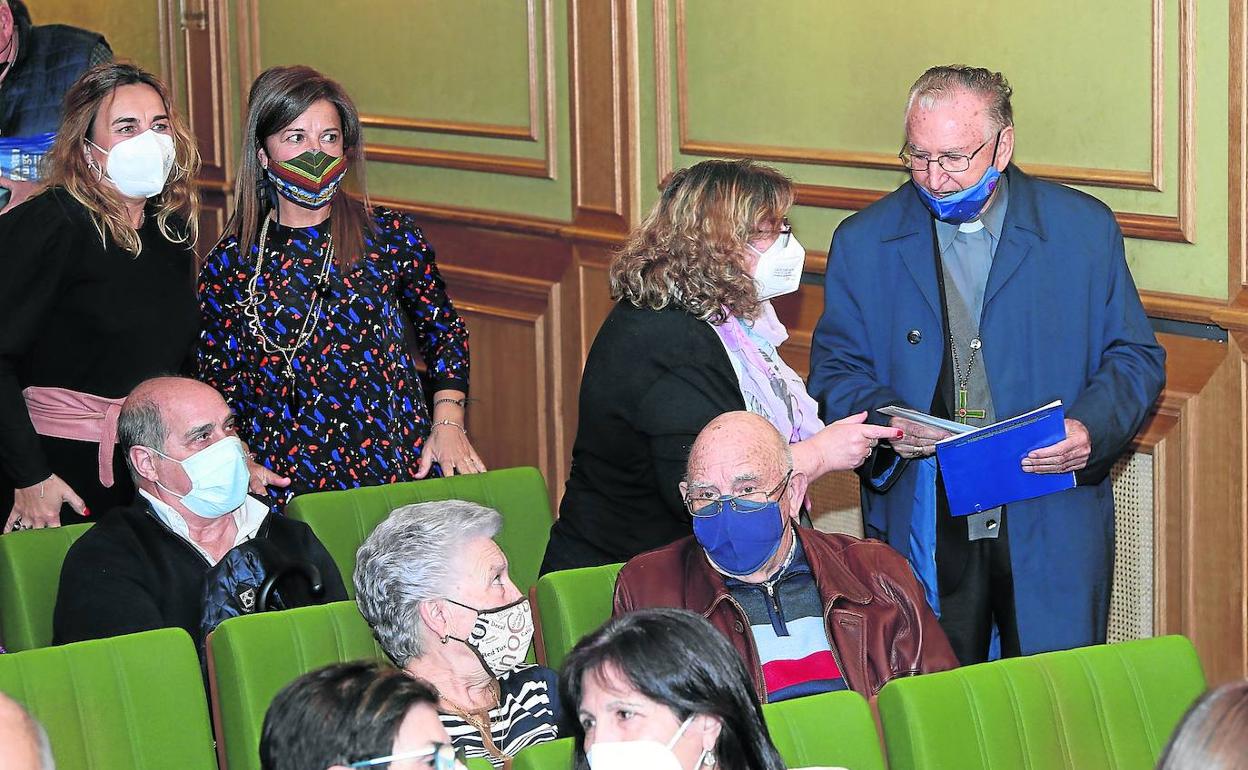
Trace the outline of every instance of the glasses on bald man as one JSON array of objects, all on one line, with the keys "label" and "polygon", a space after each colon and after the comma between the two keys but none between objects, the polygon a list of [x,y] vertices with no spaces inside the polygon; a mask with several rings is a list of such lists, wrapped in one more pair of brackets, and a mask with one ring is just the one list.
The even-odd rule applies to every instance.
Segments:
[{"label": "glasses on bald man", "polygon": [[958,173],[968,170],[973,159],[990,141],[994,141],[993,157],[995,158],[1001,132],[999,131],[994,138],[988,139],[969,155],[954,153],[946,153],[933,157],[926,153],[914,152],[908,144],[904,145],[898,155],[906,169],[913,171],[926,171],[932,161],[936,162],[945,171],[949,173]]}]

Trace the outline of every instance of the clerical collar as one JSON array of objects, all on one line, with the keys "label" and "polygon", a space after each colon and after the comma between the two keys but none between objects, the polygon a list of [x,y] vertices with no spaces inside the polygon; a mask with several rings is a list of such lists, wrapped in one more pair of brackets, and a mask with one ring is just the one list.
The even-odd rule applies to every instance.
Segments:
[{"label": "clerical collar", "polygon": [[994,242],[999,242],[1002,232],[1008,204],[1008,174],[1002,174],[995,194],[987,208],[976,220],[958,225],[936,220],[936,233],[940,250],[943,255],[952,244],[959,231],[970,233],[986,228]]}]

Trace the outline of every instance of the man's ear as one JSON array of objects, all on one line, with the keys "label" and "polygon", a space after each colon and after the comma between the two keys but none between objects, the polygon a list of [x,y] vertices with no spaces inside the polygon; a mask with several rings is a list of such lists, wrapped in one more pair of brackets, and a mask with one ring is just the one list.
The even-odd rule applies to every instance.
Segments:
[{"label": "man's ear", "polygon": [[1004,172],[1011,161],[1014,147],[1014,126],[1005,127],[1001,132],[997,148],[996,160],[995,165],[999,171]]},{"label": "man's ear", "polygon": [[784,512],[794,522],[799,520],[801,508],[806,496],[809,486],[808,477],[803,472],[794,471],[787,486]]},{"label": "man's ear", "polygon": [[128,450],[130,464],[141,478],[154,483],[159,479],[155,467],[156,455],[150,448],[135,445]]}]

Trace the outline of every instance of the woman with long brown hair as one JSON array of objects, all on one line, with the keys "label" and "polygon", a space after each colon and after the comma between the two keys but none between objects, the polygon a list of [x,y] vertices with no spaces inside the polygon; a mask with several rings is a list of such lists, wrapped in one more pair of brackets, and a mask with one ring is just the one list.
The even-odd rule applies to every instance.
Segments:
[{"label": "woman with long brown hair", "polygon": [[45,190],[0,218],[0,444],[0,498],[14,497],[3,531],[78,522],[89,510],[102,514],[114,506],[133,502],[134,490],[120,454],[114,451],[116,417],[123,396],[139,382],[162,372],[177,371],[186,363],[196,335],[193,246],[199,205],[193,181],[200,161],[194,140],[171,103],[164,83],[132,64],[109,63],[90,69],[68,91],[56,140],[46,159]]},{"label": "woman with long brown hair", "polygon": [[793,470],[811,481],[829,471],[858,467],[878,439],[896,436],[899,430],[864,424],[865,412],[825,427],[801,379],[776,352],[787,336],[769,300],[798,289],[805,253],[785,218],[793,202],[792,182],[774,169],[749,161],[708,160],[675,173],[655,206],[610,265],[611,293],[617,302],[592,344],[583,375],[571,472],[541,572],[619,562],[692,534],[692,522],[678,488],[693,440],[710,421],[724,412],[746,410],[765,416],[791,444]]},{"label": "woman with long brown hair", "polygon": [[[239,418],[239,429],[265,466],[290,478],[290,487],[270,493],[280,508],[293,494],[412,480],[428,475],[436,461],[444,474],[481,472],[485,468],[468,440],[464,422],[468,375],[467,331],[447,295],[429,243],[409,216],[383,208],[370,208],[366,192],[361,129],[356,107],[340,85],[310,67],[273,67],[260,75],[251,88],[232,216],[219,243],[200,268],[202,332],[197,354],[200,376],[223,392]],[[404,336],[410,330],[433,382],[432,416]]]}]

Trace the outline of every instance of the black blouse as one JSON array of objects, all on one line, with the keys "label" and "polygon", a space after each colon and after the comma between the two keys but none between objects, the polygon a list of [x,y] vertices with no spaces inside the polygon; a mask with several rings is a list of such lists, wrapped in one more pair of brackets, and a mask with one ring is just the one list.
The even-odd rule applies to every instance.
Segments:
[{"label": "black blouse", "polygon": [[[0,497],[5,503],[13,487],[30,486],[55,473],[65,480],[96,514],[132,501],[134,493],[119,452],[114,459],[115,486],[105,490],[98,478],[97,444],[38,436],[33,429],[20,391],[29,386],[61,387],[109,398],[123,398],[136,384],[151,376],[180,373],[188,362],[198,325],[193,280],[195,259],[189,245],[169,242],[150,215],[139,232],[144,247],[136,257],[111,242],[105,247],[86,209],[61,188],[50,189],[0,217]],[[62,523],[76,520],[67,505],[62,512]]]}]

